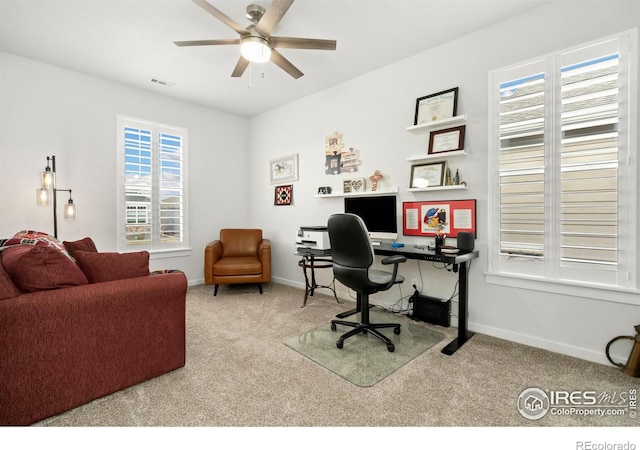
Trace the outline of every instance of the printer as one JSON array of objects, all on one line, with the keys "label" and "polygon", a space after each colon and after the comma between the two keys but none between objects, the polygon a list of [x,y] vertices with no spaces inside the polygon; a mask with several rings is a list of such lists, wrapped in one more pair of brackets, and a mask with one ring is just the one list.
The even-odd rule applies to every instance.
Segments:
[{"label": "printer", "polygon": [[326,252],[330,250],[330,244],[327,226],[309,226],[307,227],[300,227],[297,232],[296,243],[298,250],[312,250],[322,252],[322,251]]}]

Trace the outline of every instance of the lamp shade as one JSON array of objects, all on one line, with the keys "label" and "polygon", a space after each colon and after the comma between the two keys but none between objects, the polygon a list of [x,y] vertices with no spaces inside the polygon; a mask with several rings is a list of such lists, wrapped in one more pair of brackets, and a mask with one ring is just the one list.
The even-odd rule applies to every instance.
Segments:
[{"label": "lamp shade", "polygon": [[263,63],[269,60],[271,55],[271,50],[268,41],[258,36],[246,36],[248,37],[242,38],[241,47],[240,47],[242,56],[249,61],[256,63]]},{"label": "lamp shade", "polygon": [[41,187],[36,190],[36,196],[37,204],[43,206],[47,206],[49,203],[50,194],[48,189],[45,187]]},{"label": "lamp shade", "polygon": [[77,217],[77,206],[74,204],[72,199],[70,198],[68,202],[64,207],[64,218],[67,220],[75,220]]}]

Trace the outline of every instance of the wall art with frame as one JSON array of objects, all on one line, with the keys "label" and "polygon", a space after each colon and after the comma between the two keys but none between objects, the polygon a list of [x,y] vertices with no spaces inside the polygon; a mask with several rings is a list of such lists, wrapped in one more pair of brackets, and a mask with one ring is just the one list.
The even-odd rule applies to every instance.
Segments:
[{"label": "wall art with frame", "polygon": [[293,191],[293,185],[283,185],[281,186],[276,186],[275,189],[274,201],[274,205],[278,206],[287,205],[291,205],[292,201]]},{"label": "wall art with frame", "polygon": [[412,165],[411,169],[411,174],[409,188],[423,188],[443,186],[445,181],[446,168],[447,164],[445,160],[440,162]]},{"label": "wall art with frame", "polygon": [[270,180],[271,184],[274,184],[282,182],[290,182],[298,180],[298,154],[292,154],[271,160],[270,161]]},{"label": "wall art with frame", "polygon": [[435,201],[403,202],[403,234],[411,236],[434,236],[438,234],[443,234],[449,237],[456,237],[459,232],[470,232],[476,235],[476,199],[467,200],[449,200]]},{"label": "wall art with frame", "polygon": [[455,127],[430,132],[430,135],[428,149],[428,154],[435,154],[453,151],[464,150],[464,144],[466,125]]}]

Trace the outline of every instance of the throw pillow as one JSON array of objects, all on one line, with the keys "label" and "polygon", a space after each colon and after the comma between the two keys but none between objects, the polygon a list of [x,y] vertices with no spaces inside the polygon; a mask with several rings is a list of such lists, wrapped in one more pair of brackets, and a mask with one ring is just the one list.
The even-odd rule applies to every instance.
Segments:
[{"label": "throw pillow", "polygon": [[84,251],[97,252],[97,249],[93,240],[89,237],[84,237],[86,238],[80,240],[74,241],[63,241],[63,245],[69,253],[73,257],[74,252],[79,251]]},{"label": "throw pillow", "polygon": [[149,253],[146,251],[127,253],[105,252],[100,253],[84,251],[79,250],[73,253],[78,265],[83,271],[90,283],[94,283],[146,276],[150,275],[149,268]]},{"label": "throw pillow", "polygon": [[37,246],[51,247],[56,249],[63,253],[67,257],[71,258],[64,246],[58,239],[43,232],[28,230],[22,230],[14,235],[13,238],[0,240],[0,250],[14,245],[27,244]]},{"label": "throw pillow", "polygon": [[15,285],[23,292],[30,292],[54,289],[88,284],[87,278],[77,265],[64,253],[53,247],[47,247],[35,245],[15,245],[3,250],[0,254],[1,263]]},{"label": "throw pillow", "polygon": [[19,296],[21,293],[4,269],[1,263],[0,266],[0,300],[12,298]]}]

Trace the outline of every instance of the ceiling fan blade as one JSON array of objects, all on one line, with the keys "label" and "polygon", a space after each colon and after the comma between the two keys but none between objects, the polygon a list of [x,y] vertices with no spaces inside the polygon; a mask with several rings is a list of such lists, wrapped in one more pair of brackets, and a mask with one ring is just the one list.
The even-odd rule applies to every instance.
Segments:
[{"label": "ceiling fan blade", "polygon": [[290,75],[294,78],[297,79],[305,75],[298,69],[280,53],[274,49],[272,49],[271,57],[271,61],[281,68]]},{"label": "ceiling fan blade", "polygon": [[272,4],[268,8],[257,24],[255,28],[256,31],[266,37],[271,35],[285,14],[292,4],[294,0],[274,0]]},{"label": "ceiling fan blade", "polygon": [[312,39],[306,38],[280,37],[272,36],[269,40],[273,48],[286,48],[303,49],[326,50],[335,50],[337,45],[336,40]]},{"label": "ceiling fan blade", "polygon": [[205,40],[183,41],[174,41],[175,45],[180,47],[187,46],[197,46],[220,45],[232,45],[240,43],[240,39],[217,39],[213,40]]},{"label": "ceiling fan blade", "polygon": [[212,15],[221,21],[234,30],[242,36],[245,36],[250,34],[248,30],[227,16],[222,12],[213,6],[205,0],[193,0],[193,2]]},{"label": "ceiling fan blade", "polygon": [[249,64],[248,60],[241,56],[238,61],[232,73],[231,77],[241,77],[245,71]]}]

